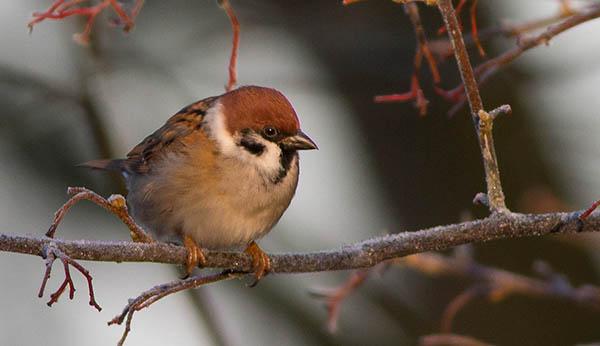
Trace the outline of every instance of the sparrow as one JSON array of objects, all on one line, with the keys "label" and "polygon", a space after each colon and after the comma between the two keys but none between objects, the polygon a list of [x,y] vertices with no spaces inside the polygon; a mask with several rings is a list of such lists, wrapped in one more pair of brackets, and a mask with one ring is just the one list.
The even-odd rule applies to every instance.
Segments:
[{"label": "sparrow", "polygon": [[284,95],[275,89],[256,86],[244,86],[215,97],[209,97],[186,106],[174,115],[161,127],[132,149],[124,159],[88,161],[83,166],[95,169],[120,172],[125,180],[128,193],[126,199],[132,216],[137,223],[163,241],[175,241],[183,244],[188,250],[186,269],[188,275],[206,261],[202,248],[213,250],[245,248],[245,252],[252,256],[256,283],[270,271],[270,260],[255,242],[273,228],[288,207],[296,191],[299,173],[299,150],[317,149],[317,145],[301,130],[296,112]]}]

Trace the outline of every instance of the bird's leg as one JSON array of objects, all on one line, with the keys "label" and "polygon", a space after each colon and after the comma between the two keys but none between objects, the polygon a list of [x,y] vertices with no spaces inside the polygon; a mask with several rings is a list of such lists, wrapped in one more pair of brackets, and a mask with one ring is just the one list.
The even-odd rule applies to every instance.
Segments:
[{"label": "bird's leg", "polygon": [[267,254],[257,245],[255,241],[252,241],[245,250],[244,252],[248,254],[252,257],[253,268],[255,277],[255,281],[249,287],[253,287],[265,276],[266,276],[271,269],[271,265],[270,260]]},{"label": "bird's leg", "polygon": [[196,241],[188,235],[184,235],[183,239],[183,243],[188,252],[187,256],[186,265],[186,274],[185,278],[189,277],[194,269],[199,266],[205,266],[207,261],[203,251],[198,245]]}]

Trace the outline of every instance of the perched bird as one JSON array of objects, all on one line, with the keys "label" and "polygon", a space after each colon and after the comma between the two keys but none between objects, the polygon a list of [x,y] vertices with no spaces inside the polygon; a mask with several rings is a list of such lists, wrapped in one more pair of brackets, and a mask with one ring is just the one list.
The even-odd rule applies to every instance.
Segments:
[{"label": "perched bird", "polygon": [[302,131],[295,111],[286,97],[277,90],[255,86],[245,86],[215,97],[210,97],[191,104],[173,115],[163,126],[147,137],[130,151],[125,159],[91,161],[82,165],[91,168],[122,172],[128,190],[127,201],[133,217],[143,228],[149,230],[161,240],[174,240],[182,242],[188,250],[186,270],[189,274],[196,266],[204,264],[205,258],[201,248],[214,249],[243,248],[252,256],[257,281],[270,270],[269,258],[254,242],[273,228],[289,205],[297,187],[299,171],[298,150],[317,149],[317,145]]}]

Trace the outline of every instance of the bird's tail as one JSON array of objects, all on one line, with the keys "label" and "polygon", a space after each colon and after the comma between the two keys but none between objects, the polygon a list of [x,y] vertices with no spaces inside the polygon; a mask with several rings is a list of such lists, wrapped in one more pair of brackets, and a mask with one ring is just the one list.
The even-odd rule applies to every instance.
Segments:
[{"label": "bird's tail", "polygon": [[99,160],[94,160],[79,164],[76,166],[100,170],[111,171],[115,171],[119,172],[122,171],[124,162],[126,160],[120,159],[115,160],[105,159]]}]

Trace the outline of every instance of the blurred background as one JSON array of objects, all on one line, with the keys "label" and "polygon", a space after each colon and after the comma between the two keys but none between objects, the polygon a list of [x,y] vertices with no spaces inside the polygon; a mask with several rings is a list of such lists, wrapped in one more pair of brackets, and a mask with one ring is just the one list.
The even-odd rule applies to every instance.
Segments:
[{"label": "blurred background", "polygon": [[[434,95],[428,72],[423,73],[422,84],[431,104],[425,118],[410,104],[375,104],[372,96],[408,91],[415,47],[413,29],[401,6],[390,1],[372,0],[345,7],[338,1],[232,1],[242,26],[238,72],[240,83],[271,86],[285,93],[297,110],[305,130],[319,145],[320,151],[303,153],[300,186],[290,209],[261,245],[269,252],[310,251],[337,247],[380,234],[408,231],[487,215],[485,208],[472,206],[473,195],[485,189],[480,155],[471,121],[465,108],[451,118],[446,115],[451,105]],[[120,157],[184,105],[224,91],[231,38],[229,20],[213,1],[147,1],[139,16],[135,30],[127,35],[107,24],[107,17],[98,18],[90,47],[75,45],[71,35],[84,29],[82,21],[43,22],[28,36],[26,26],[32,12],[48,8],[50,0],[0,1],[0,232],[39,235],[45,233],[55,211],[66,199],[66,186],[85,186],[105,195],[124,192],[118,178],[77,168],[75,164],[97,158]],[[241,281],[228,282],[174,295],[136,314],[127,345],[416,345],[420,336],[438,332],[441,315],[448,302],[470,285],[464,279],[433,277],[395,266],[382,275],[374,275],[343,304],[337,334],[327,332],[324,304],[307,293],[311,290],[338,286],[349,276],[347,272],[292,275],[272,275],[251,290]],[[555,38],[549,46],[532,50],[489,81],[481,90],[487,109],[509,102],[514,114],[495,122],[496,147],[509,208],[522,213],[582,209],[600,196],[599,138],[600,24],[597,19]],[[76,274],[77,293],[73,302],[64,297],[50,309],[37,295],[44,264],[39,257],[2,253],[0,257],[0,345],[115,345],[123,330],[105,323],[119,313],[130,297],[181,274],[172,266],[153,264],[83,263],[93,274],[97,300],[104,309],[99,313],[88,306],[85,282]],[[500,345],[565,345],[600,341],[600,311],[563,302],[514,296],[497,303],[476,299],[457,314],[453,331]],[[474,247],[474,257],[482,263],[531,276],[534,260],[545,260],[576,284],[599,284],[600,235],[571,235],[494,242]],[[57,235],[69,239],[128,240],[128,230],[104,210],[85,202],[71,210]],[[508,23],[518,23],[555,14],[559,3],[549,0],[523,1],[479,1],[479,28]],[[431,38],[442,22],[435,9],[420,7],[425,26]],[[444,87],[451,88],[459,82],[453,60],[440,65]],[[491,57],[514,45],[514,40],[499,38],[483,44]],[[58,265],[47,289],[52,292],[63,279]]]}]

